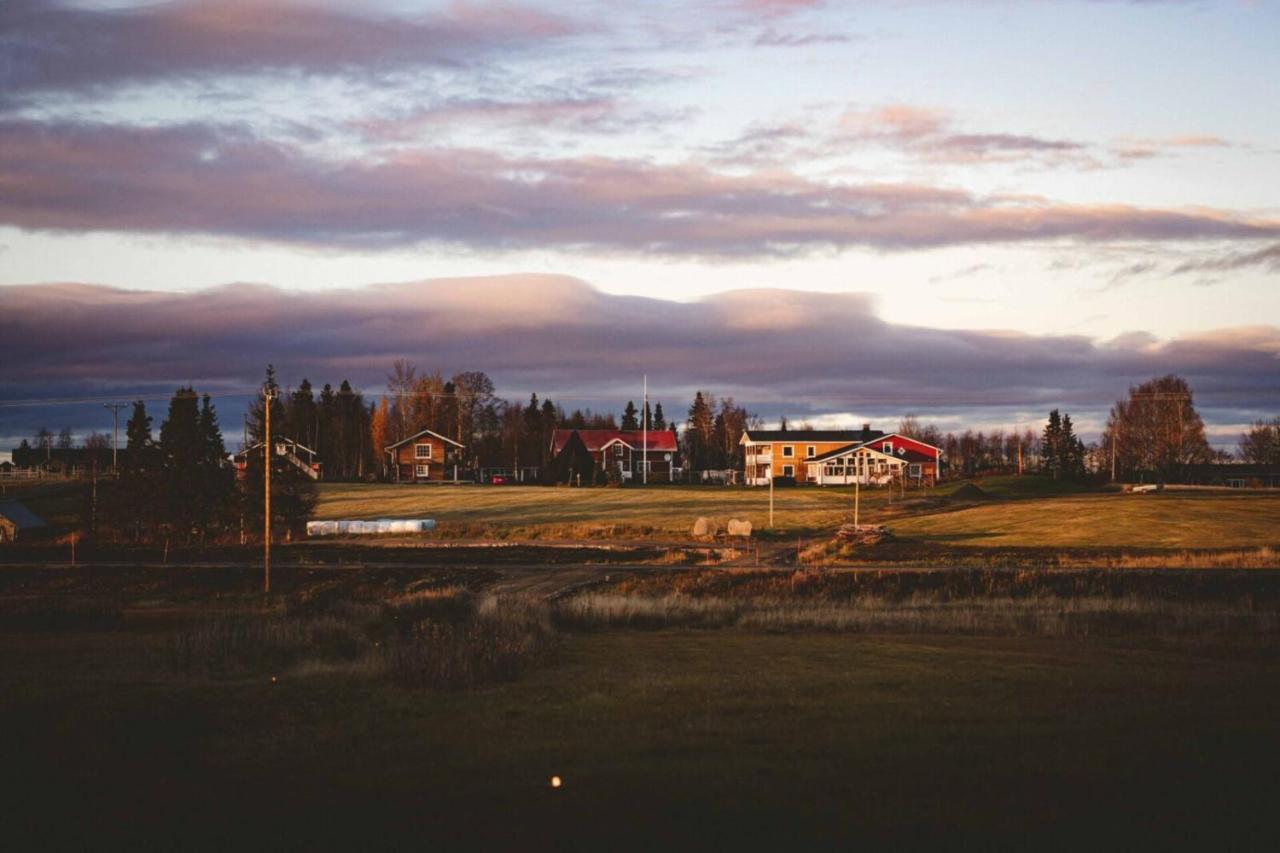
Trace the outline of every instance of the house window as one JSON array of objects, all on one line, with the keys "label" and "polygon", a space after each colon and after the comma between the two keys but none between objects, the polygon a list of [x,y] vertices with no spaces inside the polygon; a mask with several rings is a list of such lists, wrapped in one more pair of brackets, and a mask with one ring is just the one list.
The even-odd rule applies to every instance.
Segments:
[{"label": "house window", "polygon": [[618,457],[622,457],[624,452],[623,444],[618,444],[614,446],[614,454]]},{"label": "house window", "polygon": [[806,449],[806,458],[813,458],[816,454],[816,446],[812,445],[808,445]]},{"label": "house window", "polygon": [[909,465],[909,474],[911,478],[918,479],[921,477],[921,465],[917,463]]},{"label": "house window", "polygon": [[432,459],[432,444],[415,444],[415,459]]},{"label": "house window", "polygon": [[419,464],[415,466],[415,476],[419,478],[427,478],[429,475],[429,466],[425,464]]},{"label": "house window", "polygon": [[893,446],[892,442],[885,442],[883,445],[883,451],[886,453],[893,453]]},{"label": "house window", "polygon": [[784,445],[782,448],[782,457],[794,457],[794,446],[790,445]]},{"label": "house window", "polygon": [[794,477],[794,465],[784,465],[782,469],[782,476],[787,477]]}]

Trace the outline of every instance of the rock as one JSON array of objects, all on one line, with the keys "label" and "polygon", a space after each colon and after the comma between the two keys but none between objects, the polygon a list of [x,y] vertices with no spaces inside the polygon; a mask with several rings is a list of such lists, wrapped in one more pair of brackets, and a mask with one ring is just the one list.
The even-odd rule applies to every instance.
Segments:
[{"label": "rock", "polygon": [[752,533],[752,523],[748,520],[730,519],[727,524],[727,535],[735,537],[750,537]]}]

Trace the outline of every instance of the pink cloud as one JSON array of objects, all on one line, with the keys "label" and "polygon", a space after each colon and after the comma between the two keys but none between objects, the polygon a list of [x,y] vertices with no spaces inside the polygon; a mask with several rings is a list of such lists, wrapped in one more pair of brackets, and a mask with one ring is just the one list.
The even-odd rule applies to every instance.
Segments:
[{"label": "pink cloud", "polygon": [[230,75],[289,70],[317,73],[390,71],[423,66],[464,64],[495,50],[517,50],[579,32],[579,25],[532,7],[501,3],[455,3],[432,15],[405,16],[380,12],[366,4],[311,3],[300,0],[180,0],[123,8],[72,7],[47,0],[8,0],[0,6],[0,25],[6,57],[0,82],[7,98],[40,91],[92,88],[125,82],[178,80],[201,75]]},{"label": "pink cloud", "polygon": [[141,128],[11,121],[0,126],[0,222],[27,229],[224,234],[291,243],[372,247],[438,242],[493,248],[535,246],[700,256],[765,255],[857,246],[885,249],[1040,240],[1112,241],[1119,240],[1273,239],[1280,235],[1280,221],[1220,210],[1144,208],[1124,205],[1070,205],[1021,196],[983,196],[956,189],[917,184],[827,182],[778,171],[728,175],[694,163],[664,164],[600,157],[564,158],[509,157],[473,149],[404,150],[376,160],[332,160],[313,157],[292,146],[261,141],[239,130],[204,126]]}]

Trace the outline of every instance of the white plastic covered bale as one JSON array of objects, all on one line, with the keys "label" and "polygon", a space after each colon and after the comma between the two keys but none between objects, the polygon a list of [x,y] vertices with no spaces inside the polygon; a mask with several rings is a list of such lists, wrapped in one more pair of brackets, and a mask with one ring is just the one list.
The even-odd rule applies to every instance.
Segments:
[{"label": "white plastic covered bale", "polygon": [[308,522],[306,528],[307,536],[358,535],[399,534],[410,534],[427,532],[435,529],[436,523],[430,519],[379,519],[377,520],[348,520],[314,521]]}]

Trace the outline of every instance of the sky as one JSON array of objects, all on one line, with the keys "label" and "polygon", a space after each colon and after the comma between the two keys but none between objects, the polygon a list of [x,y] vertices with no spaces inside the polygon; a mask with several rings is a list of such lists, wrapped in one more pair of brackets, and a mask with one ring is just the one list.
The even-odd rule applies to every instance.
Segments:
[{"label": "sky", "polygon": [[45,426],[85,431],[110,425],[102,400],[165,394],[182,382],[218,394],[224,423],[238,423],[245,395],[274,361],[285,384],[351,381],[373,395],[396,357],[445,372],[486,369],[506,396],[549,395],[565,403],[619,410],[647,374],[656,397],[678,412],[698,387],[733,396],[763,415],[832,426],[890,422],[909,411],[949,429],[1034,425],[1050,407],[1067,408],[1088,437],[1131,384],[1174,370],[1190,378],[1214,444],[1229,448],[1250,420],[1280,413],[1280,82],[1280,7],[1266,0],[702,0],[698,2],[319,2],[248,0],[66,2],[10,0],[0,5],[0,365],[0,446]]}]

